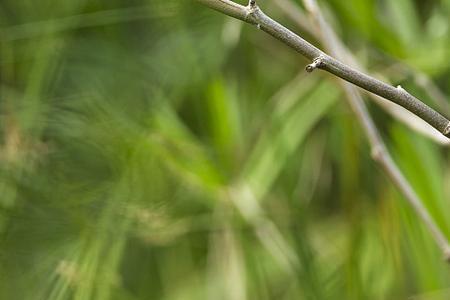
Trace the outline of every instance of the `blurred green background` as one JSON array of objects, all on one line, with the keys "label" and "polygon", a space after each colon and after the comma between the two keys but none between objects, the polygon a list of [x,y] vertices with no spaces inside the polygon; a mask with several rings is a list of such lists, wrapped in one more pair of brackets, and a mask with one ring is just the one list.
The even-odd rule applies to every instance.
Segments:
[{"label": "blurred green background", "polygon": [[[348,106],[336,80],[320,72],[305,75],[306,60],[284,45],[252,27],[223,16],[192,1],[120,0],[1,0],[0,11],[0,300],[118,299],[450,299],[450,268],[424,226],[371,158],[366,139]],[[418,78],[427,78],[435,82],[434,92],[450,94],[450,0],[330,0],[321,2],[328,20],[343,41],[370,72],[402,86],[436,108],[433,98]],[[371,111],[391,152],[440,227],[450,239],[450,157],[448,148],[416,133],[368,102]],[[272,16],[317,45],[317,41],[297,26],[270,0],[259,3]],[[300,1],[291,2],[303,11]]]}]

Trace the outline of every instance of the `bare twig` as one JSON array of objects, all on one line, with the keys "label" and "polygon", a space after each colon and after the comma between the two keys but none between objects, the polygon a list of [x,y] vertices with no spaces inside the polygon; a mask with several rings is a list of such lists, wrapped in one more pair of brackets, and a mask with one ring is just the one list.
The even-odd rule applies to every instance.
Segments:
[{"label": "bare twig", "polygon": [[[446,257],[449,260],[450,246],[446,237],[433,220],[423,203],[407,180],[396,165],[386,147],[364,103],[360,92],[353,86],[346,82],[342,82],[343,87],[347,95],[348,101],[368,137],[372,150],[373,159],[378,162],[385,172],[391,179],[430,231],[434,238]],[[318,5],[315,0],[303,0],[305,6],[308,10],[316,23],[321,33],[321,41],[330,53],[339,59],[345,60],[345,53],[341,52],[337,36],[333,30],[325,20]]]},{"label": "bare twig", "polygon": [[250,0],[247,6],[240,5],[230,0],[196,0],[211,8],[246,22],[252,24],[281,41],[312,61],[320,59],[320,63],[317,67],[339,77],[364,89],[391,101],[407,109],[424,120],[435,128],[445,136],[450,137],[450,121],[439,113],[416,98],[400,87],[394,87],[361,72],[341,62],[326,54],[299,36],[269,17],[256,5],[256,1]]},{"label": "bare twig", "polygon": [[[442,116],[399,87],[395,88],[360,72],[332,58],[268,17],[257,7],[255,1],[250,1],[248,6],[242,6],[227,0],[197,0],[212,8],[252,24],[256,24],[261,29],[295,49],[306,57],[312,60],[311,64],[307,66],[307,71],[311,72],[318,68],[326,70],[349,82],[342,82],[348,101],[364,130],[372,148],[372,155],[402,193],[430,231],[436,242],[443,252],[446,259],[450,260],[450,246],[447,238],[434,221],[420,199],[394,162],[385,145],[372,119],[369,114],[359,91],[350,82],[376,94],[387,98],[403,106],[426,120],[445,135],[450,135],[450,122]],[[330,53],[336,57],[345,60],[347,55],[343,52],[336,35],[324,19],[315,0],[303,0],[317,23],[322,37],[321,39]]]},{"label": "bare twig", "polygon": [[[367,93],[373,101],[397,120],[403,123],[411,129],[429,138],[435,142],[446,146],[450,146],[450,139],[444,136],[432,126],[422,119],[404,108],[373,93]],[[300,7],[289,0],[274,0],[275,5],[279,7],[283,13],[299,26],[304,31],[310,34],[318,40],[321,40],[321,33],[315,26],[311,26],[310,22],[307,22],[308,18],[300,8]],[[361,70],[367,72],[358,62],[356,58],[349,50],[338,38],[333,41],[335,47],[339,48],[340,55],[338,58],[350,66]],[[442,95],[434,92],[432,99],[436,101],[439,107],[446,112],[449,112],[441,104],[441,102],[447,103],[446,102]],[[433,84],[429,81],[425,91],[431,94],[431,92],[436,90],[435,86],[433,90]],[[405,69],[402,65],[403,68],[396,68],[399,69]]]}]

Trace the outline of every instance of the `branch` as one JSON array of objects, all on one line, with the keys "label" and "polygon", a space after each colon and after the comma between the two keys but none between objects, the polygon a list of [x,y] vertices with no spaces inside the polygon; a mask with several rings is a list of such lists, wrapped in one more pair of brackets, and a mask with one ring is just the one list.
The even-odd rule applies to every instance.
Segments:
[{"label": "branch", "polygon": [[213,9],[251,24],[255,25],[259,28],[292,48],[313,62],[313,63],[306,68],[310,71],[317,69],[322,69],[343,79],[359,87],[393,102],[403,107],[421,118],[435,128],[446,137],[450,137],[450,121],[439,113],[416,98],[399,86],[394,87],[379,80],[363,73],[341,62],[326,54],[299,36],[269,17],[259,8],[254,0],[250,0],[248,6],[243,6],[229,0],[196,0],[199,2]]},{"label": "branch", "polygon": [[[446,237],[434,221],[420,199],[393,160],[381,138],[380,134],[368,112],[360,93],[351,83],[376,94],[384,97],[400,105],[420,116],[446,136],[450,136],[450,121],[409,94],[400,87],[395,88],[367,75],[355,70],[348,66],[335,60],[284,27],[268,17],[256,6],[256,2],[251,0],[248,6],[242,6],[228,0],[197,0],[209,7],[254,25],[290,46],[312,61],[307,67],[307,71],[311,72],[317,69],[323,69],[347,81],[342,83],[350,105],[362,126],[367,136],[372,149],[372,155],[389,177],[402,193],[430,231],[437,244],[443,252],[446,260],[450,260],[450,246]],[[332,55],[345,60],[346,54],[338,41],[337,37],[331,28],[325,21],[315,0],[304,0],[311,13],[317,22],[323,42]]]},{"label": "branch", "polygon": [[[346,82],[342,82],[349,103],[362,126],[367,136],[372,149],[372,156],[379,164],[397,187],[417,214],[422,220],[431,233],[437,244],[444,254],[446,260],[450,260],[450,245],[445,235],[436,224],[421,200],[395,163],[387,149],[381,137],[379,132],[367,110],[360,92],[353,86]],[[346,54],[343,50],[337,36],[331,27],[325,20],[318,5],[315,0],[303,0],[305,7],[310,13],[316,23],[321,35],[321,40],[324,45],[331,54],[338,58],[345,59]]]},{"label": "branch", "polygon": [[[424,120],[400,106],[373,93],[367,93],[373,101],[397,120],[403,123],[410,128],[442,145],[450,146],[450,139],[444,136],[438,131]],[[322,40],[321,33],[316,27],[311,25],[307,17],[300,8],[289,0],[274,0],[275,5],[279,7],[283,13],[300,27],[304,31],[310,34],[318,40]],[[333,42],[336,48],[338,48],[341,55],[336,57],[350,66],[366,72],[362,66],[358,62],[356,58],[342,42],[336,38]],[[429,79],[429,81],[425,90],[432,98],[439,107],[447,113],[448,116],[450,110],[447,110],[445,106],[441,105],[442,100],[446,104],[445,98],[435,86],[433,90],[433,86]],[[406,69],[406,66],[401,65],[395,69]],[[432,91],[435,91],[432,96],[431,93]]]}]

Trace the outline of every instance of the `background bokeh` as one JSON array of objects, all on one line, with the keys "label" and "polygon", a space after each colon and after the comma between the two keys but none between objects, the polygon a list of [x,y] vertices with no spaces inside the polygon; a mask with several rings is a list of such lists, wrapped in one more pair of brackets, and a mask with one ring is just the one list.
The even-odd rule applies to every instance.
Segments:
[{"label": "background bokeh", "polygon": [[[335,79],[318,71],[308,75],[303,71],[307,61],[284,45],[252,27],[223,16],[192,1],[160,0],[39,0],[1,0],[0,13],[0,300],[198,299],[450,299],[450,265],[446,264],[428,231],[370,157],[370,148]],[[327,19],[350,50],[372,74],[402,86],[448,116],[450,86],[450,0],[331,0],[321,2]],[[416,133],[367,101],[371,112],[392,154],[442,230],[450,238],[450,168],[448,147]],[[318,42],[288,18],[271,0],[259,1],[265,11],[312,42]],[[300,2],[291,1],[303,12]]]}]

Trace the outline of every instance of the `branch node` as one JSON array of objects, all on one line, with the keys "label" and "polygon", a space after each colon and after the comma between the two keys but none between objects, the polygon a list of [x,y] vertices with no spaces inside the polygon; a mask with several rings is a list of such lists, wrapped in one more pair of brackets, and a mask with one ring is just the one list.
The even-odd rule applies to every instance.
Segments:
[{"label": "branch node", "polygon": [[449,263],[450,263],[450,247],[447,247],[444,251],[444,260]]},{"label": "branch node", "polygon": [[[255,20],[254,16],[255,12],[259,9],[257,5],[255,0],[250,0],[248,4],[245,8],[246,12],[245,16],[245,20],[257,25],[258,27],[258,29],[260,29],[260,25]],[[249,18],[252,17],[254,18]]]},{"label": "branch node", "polygon": [[450,121],[445,128],[443,132],[443,133],[445,136],[449,136],[450,134]]},{"label": "branch node", "polygon": [[315,69],[320,68],[324,66],[324,60],[322,56],[320,56],[315,59],[314,59],[312,63],[306,66],[306,71],[309,73],[313,72]]},{"label": "branch node", "polygon": [[373,146],[371,152],[371,157],[376,161],[380,161],[385,153],[385,148],[381,145],[375,145],[377,146]]}]

